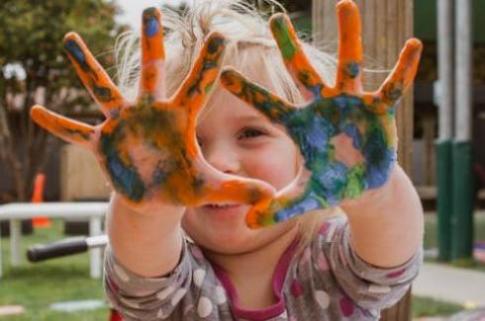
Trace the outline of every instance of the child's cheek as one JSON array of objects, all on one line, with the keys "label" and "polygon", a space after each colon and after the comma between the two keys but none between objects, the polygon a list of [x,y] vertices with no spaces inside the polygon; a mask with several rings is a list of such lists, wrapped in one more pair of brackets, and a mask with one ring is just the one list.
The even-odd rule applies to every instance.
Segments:
[{"label": "child's cheek", "polygon": [[297,171],[297,159],[296,148],[294,148],[290,141],[287,143],[280,143],[275,146],[269,145],[247,152],[243,159],[243,165],[245,173],[250,177],[260,179],[269,183],[279,190],[286,186],[295,178]]}]

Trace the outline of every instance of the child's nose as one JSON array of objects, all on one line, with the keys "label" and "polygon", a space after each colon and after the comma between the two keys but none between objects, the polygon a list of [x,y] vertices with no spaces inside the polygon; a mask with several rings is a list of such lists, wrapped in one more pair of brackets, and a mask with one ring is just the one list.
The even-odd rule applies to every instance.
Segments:
[{"label": "child's nose", "polygon": [[240,163],[239,158],[236,152],[227,146],[215,146],[204,155],[208,163],[215,168],[220,171],[226,173],[230,173],[235,174],[240,172]]}]

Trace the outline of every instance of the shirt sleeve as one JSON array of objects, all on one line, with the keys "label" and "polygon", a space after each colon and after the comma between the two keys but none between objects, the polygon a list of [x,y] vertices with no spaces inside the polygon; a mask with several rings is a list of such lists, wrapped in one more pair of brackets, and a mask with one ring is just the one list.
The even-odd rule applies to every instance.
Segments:
[{"label": "shirt sleeve", "polygon": [[143,277],[132,272],[118,262],[112,251],[109,247],[106,248],[104,266],[104,287],[108,300],[114,309],[118,311],[123,317],[125,321],[138,320],[142,320],[146,321],[160,319],[172,313],[181,299],[182,299],[189,289],[192,279],[192,264],[188,249],[187,243],[185,240],[180,259],[178,264],[169,274],[159,277]]},{"label": "shirt sleeve", "polygon": [[418,249],[413,257],[403,264],[392,268],[384,268],[371,265],[359,257],[350,245],[350,229],[346,217],[340,216],[341,217],[332,218],[323,224],[317,237],[316,242],[313,247],[313,251],[323,252],[328,261],[328,265],[336,281],[347,296],[360,306],[366,309],[378,310],[389,307],[396,303],[407,291],[411,283],[417,275],[419,268],[422,263],[422,248]]}]

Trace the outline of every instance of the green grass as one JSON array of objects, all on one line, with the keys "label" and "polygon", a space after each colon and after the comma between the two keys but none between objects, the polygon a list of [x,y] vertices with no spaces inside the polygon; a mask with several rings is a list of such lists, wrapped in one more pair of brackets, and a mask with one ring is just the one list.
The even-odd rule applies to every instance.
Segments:
[{"label": "green grass", "polygon": [[448,316],[463,310],[462,306],[446,302],[435,300],[430,298],[424,297],[412,296],[412,314],[413,318],[432,316]]},{"label": "green grass", "polygon": [[[425,248],[432,248],[437,247],[437,236],[438,236],[436,215],[432,214],[426,214],[425,217],[425,227],[424,244]],[[485,215],[475,215],[475,225],[474,230],[475,240],[485,241]]]},{"label": "green grass", "polygon": [[[41,263],[31,264],[24,258],[21,267],[13,268],[9,267],[10,254],[9,249],[9,240],[5,237],[2,241],[2,256],[4,271],[3,277],[0,281],[0,305],[22,305],[27,313],[17,316],[0,317],[0,320],[6,319],[14,321],[29,321],[33,320],[44,321],[59,321],[63,320],[76,321],[101,321],[108,320],[108,307],[102,308],[96,310],[70,313],[63,313],[50,310],[49,305],[53,303],[75,300],[103,300],[104,298],[101,280],[94,280],[89,277],[89,259],[88,254],[84,254],[51,260]],[[61,221],[55,221],[53,227],[48,229],[37,230],[33,235],[22,237],[23,254],[28,246],[37,243],[45,243],[65,238],[62,234],[62,225]]]},{"label": "green grass", "polygon": [[[438,235],[437,226],[437,219],[436,215],[432,214],[426,214],[425,217],[425,223],[424,246],[425,249],[436,248],[437,246],[437,239]],[[485,215],[481,214],[479,215],[475,215],[474,224],[475,222],[474,231],[474,240],[479,241],[485,242]],[[466,259],[468,260],[464,260],[452,262],[452,265],[458,267],[469,268],[481,271],[485,271],[485,263]],[[433,261],[428,259],[427,259],[427,261]]]}]

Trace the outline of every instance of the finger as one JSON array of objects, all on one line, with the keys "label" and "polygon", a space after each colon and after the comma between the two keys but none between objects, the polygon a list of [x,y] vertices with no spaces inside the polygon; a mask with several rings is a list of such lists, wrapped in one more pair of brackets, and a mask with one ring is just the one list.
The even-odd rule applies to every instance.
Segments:
[{"label": "finger", "polygon": [[380,103],[375,105],[374,111],[377,113],[385,113],[389,108],[393,107],[407,89],[412,83],[415,77],[417,71],[422,50],[422,43],[417,39],[414,38],[407,41],[393,70],[384,82],[378,91],[377,95],[381,98]]},{"label": "finger", "polygon": [[362,89],[361,78],[362,52],[361,27],[361,21],[358,6],[351,0],[342,0],[337,5],[337,13],[339,33],[338,63],[336,81],[336,88],[344,92],[351,93],[359,93]]},{"label": "finger", "polygon": [[211,33],[206,41],[197,58],[193,67],[177,92],[175,93],[173,101],[175,106],[184,106],[188,111],[193,119],[205,103],[209,94],[211,93],[213,85],[218,76],[223,54],[225,47],[225,39],[218,33]]},{"label": "finger", "polygon": [[144,10],[142,18],[141,46],[142,58],[140,88],[140,95],[151,95],[157,100],[162,99],[164,93],[163,82],[163,64],[165,56],[163,41],[163,30],[161,22],[161,14],[160,9],[153,7]]},{"label": "finger", "polygon": [[94,133],[94,127],[68,118],[52,112],[41,106],[37,105],[32,107],[30,114],[32,118],[37,124],[50,132],[54,135],[68,142],[80,145],[89,149],[91,149],[91,144]]},{"label": "finger", "polygon": [[311,93],[314,98],[320,97],[322,90],[326,85],[310,63],[307,57],[303,51],[295,30],[288,16],[284,14],[279,13],[272,16],[270,20],[270,27],[281,53],[288,70],[295,80]]},{"label": "finger", "polygon": [[226,89],[239,98],[257,109],[265,115],[271,120],[277,122],[281,122],[294,110],[294,106],[256,84],[249,81],[247,79],[234,69],[228,68],[223,71],[221,75],[221,83]]},{"label": "finger", "polygon": [[275,198],[269,200],[264,199],[251,208],[246,217],[246,223],[251,228],[258,228],[271,225],[288,220],[305,212],[322,207],[321,202],[317,200],[307,192],[307,185],[312,173],[302,166],[297,176],[288,186],[278,192]]},{"label": "finger", "polygon": [[96,102],[100,105],[102,110],[106,117],[114,116],[112,114],[117,114],[124,104],[123,98],[119,90],[114,84],[108,75],[105,71],[93,56],[78,34],[72,32],[67,34],[64,39],[64,47],[76,71],[82,82]]},{"label": "finger", "polygon": [[249,204],[253,205],[262,202],[266,202],[272,199],[275,194],[275,189],[270,185],[260,180],[240,177],[223,173],[214,168],[201,157],[197,157],[194,162],[200,177],[204,183],[202,195],[198,200],[198,206],[213,203],[222,203],[233,202],[241,204]]}]

